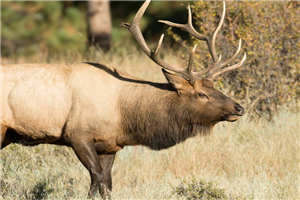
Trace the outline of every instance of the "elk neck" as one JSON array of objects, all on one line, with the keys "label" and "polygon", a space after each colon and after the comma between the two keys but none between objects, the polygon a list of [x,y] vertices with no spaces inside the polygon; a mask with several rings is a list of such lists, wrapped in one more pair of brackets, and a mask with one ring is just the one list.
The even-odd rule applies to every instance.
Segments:
[{"label": "elk neck", "polygon": [[121,117],[121,126],[124,133],[126,135],[138,144],[144,145],[156,150],[167,148],[183,141],[200,133],[203,134],[209,133],[213,125],[207,124],[193,124],[193,111],[189,108],[188,103],[182,101],[182,99],[178,96],[176,91],[171,88],[168,84],[162,84],[161,87],[157,87],[148,85],[135,85],[130,87],[126,87],[123,91],[119,101]]}]

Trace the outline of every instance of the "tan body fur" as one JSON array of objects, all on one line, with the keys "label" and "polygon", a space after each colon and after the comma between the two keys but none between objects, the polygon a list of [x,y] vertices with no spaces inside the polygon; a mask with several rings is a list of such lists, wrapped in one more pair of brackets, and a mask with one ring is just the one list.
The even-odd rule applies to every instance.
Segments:
[{"label": "tan body fur", "polygon": [[79,134],[75,137],[87,137],[92,138],[96,141],[101,141],[108,144],[108,148],[119,149],[118,140],[122,139],[123,134],[120,125],[120,118],[118,100],[122,87],[131,83],[119,80],[102,70],[100,70],[91,65],[82,63],[77,65],[68,66],[64,65],[41,65],[37,64],[19,65],[5,65],[1,67],[2,86],[1,99],[1,126],[13,129],[20,134],[28,136],[34,139],[49,139],[54,141],[62,138],[67,139],[74,134]]}]

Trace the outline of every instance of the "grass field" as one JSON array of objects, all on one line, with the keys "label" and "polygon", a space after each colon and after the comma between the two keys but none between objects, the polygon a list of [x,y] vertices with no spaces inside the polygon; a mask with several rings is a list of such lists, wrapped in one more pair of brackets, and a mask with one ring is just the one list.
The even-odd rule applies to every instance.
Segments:
[{"label": "grass field", "polygon": [[[113,186],[112,199],[184,199],[184,197],[174,195],[175,188],[181,184],[188,185],[193,180],[211,183],[213,188],[224,189],[224,194],[230,199],[249,199],[266,200],[285,199],[295,200],[300,198],[300,146],[299,142],[300,124],[300,113],[283,107],[271,122],[262,119],[251,121],[246,116],[234,123],[221,123],[217,125],[211,135],[192,138],[181,144],[163,151],[153,151],[143,147],[127,147],[118,153],[113,169]],[[33,147],[27,147],[13,144],[0,151],[0,199],[10,200],[21,199],[86,199],[90,181],[87,170],[82,166],[70,148],[52,145],[40,145]],[[118,56],[111,58],[107,56],[95,60],[96,54],[90,60],[118,67],[122,65],[122,70],[129,72],[134,75],[150,80],[161,81],[163,78],[158,67],[143,56],[137,56],[133,54],[126,55],[120,51]],[[167,57],[171,62],[179,64],[172,56]],[[73,62],[81,59],[69,59]],[[20,60],[16,62],[24,62]]]}]

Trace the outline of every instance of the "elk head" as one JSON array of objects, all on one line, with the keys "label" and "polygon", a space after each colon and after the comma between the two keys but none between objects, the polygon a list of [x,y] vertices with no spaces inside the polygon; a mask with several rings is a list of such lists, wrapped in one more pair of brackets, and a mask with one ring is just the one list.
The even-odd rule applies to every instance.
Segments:
[{"label": "elk head", "polygon": [[202,120],[212,123],[220,121],[234,121],[244,114],[244,110],[243,107],[219,91],[214,88],[213,83],[217,76],[229,71],[239,68],[243,64],[246,59],[246,53],[238,64],[229,65],[238,55],[241,49],[242,42],[240,38],[238,47],[234,55],[230,58],[222,62],[222,56],[217,54],[215,46],[216,41],[216,37],[224,21],[226,8],[224,0],[223,3],[223,12],[219,23],[214,32],[210,35],[201,34],[195,30],[192,24],[192,15],[190,6],[188,6],[188,22],[185,24],[179,24],[163,20],[159,20],[160,23],[163,23],[169,26],[179,28],[189,33],[198,39],[206,42],[213,61],[212,65],[202,71],[198,72],[193,70],[193,58],[197,45],[191,50],[187,67],[179,69],[171,66],[159,58],[158,53],[163,41],[164,34],[162,34],[156,48],[153,50],[150,49],[145,41],[139,26],[142,17],[151,0],[146,0],[135,16],[131,24],[126,23],[122,25],[131,32],[138,44],[146,55],[156,63],[162,67],[162,71],[170,85],[174,88],[181,99],[189,104],[188,108],[193,110],[194,119],[197,120],[197,115]]}]

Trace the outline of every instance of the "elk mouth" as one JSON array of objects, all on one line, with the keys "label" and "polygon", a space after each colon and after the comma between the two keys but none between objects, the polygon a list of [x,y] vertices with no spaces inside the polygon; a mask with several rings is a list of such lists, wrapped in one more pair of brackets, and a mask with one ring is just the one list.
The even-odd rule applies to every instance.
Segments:
[{"label": "elk mouth", "polygon": [[232,114],[225,116],[225,120],[231,122],[233,122],[239,119],[242,115],[243,114]]},{"label": "elk mouth", "polygon": [[234,107],[235,111],[230,113],[230,114],[225,115],[225,120],[231,122],[233,122],[239,119],[245,112],[243,107],[236,103],[235,103]]}]

